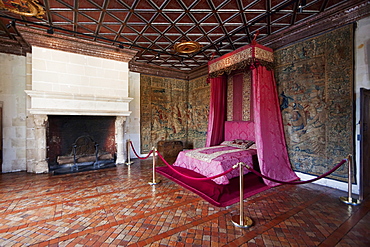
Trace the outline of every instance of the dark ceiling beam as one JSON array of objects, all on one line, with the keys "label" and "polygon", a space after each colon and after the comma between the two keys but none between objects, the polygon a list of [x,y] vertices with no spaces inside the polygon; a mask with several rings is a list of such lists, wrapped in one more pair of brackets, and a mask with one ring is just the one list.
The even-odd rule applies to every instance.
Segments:
[{"label": "dark ceiling beam", "polygon": [[47,20],[50,26],[54,25],[53,24],[53,22],[50,9],[50,5],[49,0],[44,0],[45,13],[46,13]]},{"label": "dark ceiling beam", "polygon": [[[132,5],[133,6],[130,6],[123,1],[121,0],[115,0],[119,3],[126,8],[128,12],[115,38],[114,39],[115,42],[118,43],[120,42],[116,41],[120,38],[118,37],[123,37],[124,39],[124,35],[122,35],[123,29],[126,27],[128,27],[127,23],[130,18],[134,13],[134,8],[137,6],[138,2],[137,0],[134,1]],[[131,44],[130,43],[129,48],[133,48],[132,43],[133,45],[133,41],[131,41]]]},{"label": "dark ceiling beam", "polygon": [[78,30],[78,23],[79,23],[78,21],[79,17],[78,13],[79,7],[79,0],[74,0],[74,5],[72,10],[73,12],[73,18],[72,23],[73,29],[76,33]]},{"label": "dark ceiling beam", "polygon": [[[35,25],[47,29],[51,26],[45,24],[37,23],[17,18],[15,18],[3,15],[0,15],[0,18],[11,19],[9,20],[14,20],[21,23],[28,24],[33,24]],[[121,42],[116,41],[103,37],[98,37],[98,40],[113,42],[124,45],[133,47],[134,48],[145,49],[153,51],[153,52],[157,52],[157,51],[152,49],[148,49],[145,47],[137,45],[131,43]],[[52,27],[56,30],[59,30],[65,32],[76,35],[78,35],[82,38],[83,37],[88,37],[93,38],[97,37],[95,35],[77,32],[70,30],[58,27]],[[186,58],[186,57],[175,54],[164,52],[164,53],[180,58]]]},{"label": "dark ceiling beam", "polygon": [[[134,0],[133,4],[132,5],[129,9],[130,12],[134,15],[141,19],[142,18],[135,13],[139,11],[135,10],[135,9],[139,3],[140,0]],[[141,32],[137,32],[138,34],[138,35],[133,41],[133,43],[135,43],[142,37],[143,37],[142,33]],[[126,24],[128,24],[127,22]]]},{"label": "dark ceiling beam", "polygon": [[[243,22],[244,26],[247,26],[248,24],[248,22],[245,16],[243,7],[242,0],[237,0],[237,3],[240,15]],[[249,28],[246,28],[245,30],[247,38],[248,43],[251,43],[250,31]]]},{"label": "dark ceiling beam", "polygon": [[[162,35],[162,37],[166,39],[169,43],[163,50],[166,51],[169,49],[171,50],[172,48],[171,46],[172,40],[167,37],[170,35],[166,34],[168,35],[164,35],[171,30],[170,29],[175,27],[174,21],[171,20],[163,11],[164,8],[169,4],[171,0],[165,0],[167,1],[163,2],[161,7],[160,8],[162,12],[161,11],[161,16],[167,20],[171,25],[168,25],[166,29],[163,32],[159,31],[153,24],[151,27],[156,30],[156,31]],[[181,16],[177,18],[179,19],[183,16]]]},{"label": "dark ceiling beam", "polygon": [[299,2],[295,2],[293,6],[293,12],[291,17],[290,26],[293,26],[295,23],[297,17],[298,3]]},{"label": "dark ceiling beam", "polygon": [[[267,17],[267,35],[270,35],[272,31],[271,26],[271,15],[270,13]],[[271,0],[266,0],[266,12],[269,13],[271,12]]]},{"label": "dark ceiling beam", "polygon": [[323,0],[320,10],[320,12],[324,11],[327,5],[328,1],[329,0]]},{"label": "dark ceiling beam", "polygon": [[[151,25],[158,16],[161,15],[162,12],[164,7],[168,4],[168,0],[165,3],[158,7],[153,3],[149,1],[149,4],[156,10],[152,17],[150,19],[147,23],[147,28],[151,27],[152,29],[153,27]],[[152,48],[155,43],[159,40],[161,36],[159,34],[158,37],[153,40],[148,47],[148,48]],[[145,32],[145,30],[141,31],[144,32]]]},{"label": "dark ceiling beam", "polygon": [[31,47],[29,44],[22,36],[19,32],[16,26],[16,22],[15,20],[11,20],[6,26],[0,18],[0,30],[2,30],[6,33],[7,37],[6,39],[4,35],[0,38],[0,52],[8,53],[12,54],[21,55],[26,55],[26,53],[31,51]]},{"label": "dark ceiling beam", "polygon": [[14,40],[18,40],[15,37],[9,30],[11,28],[13,29],[15,26],[15,21],[10,21],[6,26],[0,19],[0,26],[1,30],[3,30],[6,34],[9,39]]},{"label": "dark ceiling beam", "polygon": [[[107,12],[107,8],[109,4],[110,0],[104,0],[103,5],[102,5],[100,14],[96,29],[95,30],[95,35],[98,36],[102,26],[104,25],[102,24],[104,20],[105,16]],[[97,6],[94,2],[94,5],[98,8],[100,8],[100,6]]]},{"label": "dark ceiling beam", "polygon": [[314,36],[327,31],[352,23],[366,17],[370,16],[370,1],[353,0],[345,3],[345,7],[344,5],[334,7],[313,17],[308,21],[302,22],[286,29],[276,34],[270,35],[269,37],[258,40],[260,44],[267,46],[273,49],[278,49],[282,47],[305,38]]},{"label": "dark ceiling beam", "polygon": [[[298,1],[300,0],[291,0],[281,5],[272,11],[268,12],[270,13],[265,12],[263,15],[256,19],[251,22],[248,22],[248,25],[239,28],[228,34],[227,36],[230,37],[248,28],[265,19],[270,15],[279,11],[285,8]],[[207,49],[212,45],[208,45],[208,46],[203,47],[197,54],[202,52],[202,51]],[[210,0],[206,0],[208,1]]]},{"label": "dark ceiling beam", "polygon": [[[191,11],[188,11],[187,15],[195,24],[196,22],[196,26],[207,40],[208,42],[212,44],[213,42],[209,37],[202,27],[201,27],[199,23],[193,15],[192,15]],[[188,9],[190,10],[191,9],[201,0],[197,0],[199,1],[194,1],[189,7]],[[177,0],[182,7],[182,8],[186,9],[186,7],[181,1]],[[190,58],[194,58],[195,55],[193,54],[188,54],[189,59]],[[212,14],[208,14],[210,15],[206,15],[203,19],[209,18]],[[198,61],[194,60],[197,64],[201,64]],[[207,54],[202,54],[206,57],[209,57],[205,55]],[[197,41],[199,40],[195,40],[193,41]]]},{"label": "dark ceiling beam", "polygon": [[[235,47],[229,35],[228,36],[228,31],[226,29],[223,24],[223,22],[221,18],[218,13],[216,8],[211,0],[207,0],[207,2],[211,9],[217,21],[219,26],[222,30],[225,38],[218,41],[220,42],[225,40],[226,39],[229,43],[234,51],[235,49]],[[225,2],[222,3],[225,4]],[[213,43],[212,41],[211,45]]]},{"label": "dark ceiling beam", "polygon": [[[114,42],[115,43],[116,43],[118,39],[122,36],[123,29],[127,26],[127,22],[132,14],[132,12],[128,11],[128,12],[124,20],[122,22],[121,19],[116,20],[118,21],[122,24],[121,25],[113,40]],[[116,1],[123,6],[126,6],[124,7],[129,8],[123,1],[119,0]]]}]

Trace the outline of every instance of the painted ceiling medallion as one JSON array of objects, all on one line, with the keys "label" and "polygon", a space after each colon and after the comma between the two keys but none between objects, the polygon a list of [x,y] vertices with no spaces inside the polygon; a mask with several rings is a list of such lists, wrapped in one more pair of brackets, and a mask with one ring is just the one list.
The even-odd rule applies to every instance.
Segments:
[{"label": "painted ceiling medallion", "polygon": [[33,17],[42,18],[42,17],[45,13],[45,12],[42,6],[38,4],[38,0],[0,0],[0,9],[5,9],[13,13],[21,15],[28,17]]},{"label": "painted ceiling medallion", "polygon": [[178,43],[174,45],[174,50],[179,53],[185,53],[183,54],[193,53],[199,51],[201,47],[199,43],[194,41],[183,41],[180,43]]}]

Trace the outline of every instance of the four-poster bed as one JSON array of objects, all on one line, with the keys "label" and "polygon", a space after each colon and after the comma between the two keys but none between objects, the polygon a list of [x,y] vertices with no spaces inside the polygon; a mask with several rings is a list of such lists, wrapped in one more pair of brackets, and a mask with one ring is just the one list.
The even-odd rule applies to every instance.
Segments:
[{"label": "four-poster bed", "polygon": [[[278,96],[272,68],[273,60],[273,53],[272,49],[265,47],[254,42],[209,62],[209,81],[211,88],[211,97],[207,137],[206,142],[206,148],[182,151],[178,156],[173,166],[180,167],[183,172],[189,170],[206,177],[211,177],[226,171],[240,161],[256,167],[257,162],[260,172],[264,175],[282,181],[291,181],[299,179],[291,168],[286,147]],[[247,73],[252,83],[241,86],[240,80],[243,80],[243,76],[234,76],[232,81],[234,90],[231,100],[227,100],[227,88],[228,77],[232,76],[235,71]],[[250,99],[250,115],[246,118],[242,116],[246,111],[242,109],[244,105],[242,92],[248,89],[251,94]],[[226,185],[240,173],[236,171],[227,175],[213,180],[217,185]],[[231,147],[230,143],[242,143],[255,144],[251,147]],[[280,184],[267,180],[263,182],[268,186],[275,186]],[[233,109],[232,119],[227,119],[227,109]],[[232,102],[232,107],[227,107],[227,103]]]}]

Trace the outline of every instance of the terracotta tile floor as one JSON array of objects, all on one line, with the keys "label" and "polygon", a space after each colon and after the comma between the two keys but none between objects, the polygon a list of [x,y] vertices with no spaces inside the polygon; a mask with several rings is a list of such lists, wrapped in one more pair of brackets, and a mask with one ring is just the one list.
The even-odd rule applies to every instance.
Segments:
[{"label": "terracotta tile floor", "polygon": [[239,213],[239,203],[226,208],[219,208],[213,206],[196,195],[164,177],[158,176],[163,182],[153,186],[147,183],[152,180],[152,160],[135,160],[131,166],[124,165],[97,171],[55,176],[48,174],[29,174],[24,172],[0,174],[0,246],[370,246],[370,199],[357,206],[350,206],[339,201],[339,196],[347,196],[346,192],[313,184],[299,185],[285,185],[269,189],[248,199],[244,204],[245,215],[250,217],[254,221],[254,225],[248,229],[238,228],[233,225],[231,216]]}]

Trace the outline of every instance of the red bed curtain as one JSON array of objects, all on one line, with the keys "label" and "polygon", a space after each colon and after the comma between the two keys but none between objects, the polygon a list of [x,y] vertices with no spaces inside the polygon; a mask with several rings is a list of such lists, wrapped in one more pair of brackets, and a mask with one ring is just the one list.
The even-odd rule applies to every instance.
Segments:
[{"label": "red bed curtain", "polygon": [[207,135],[206,142],[206,147],[215,146],[213,145],[218,145],[223,141],[224,135],[224,123],[226,120],[226,94],[227,80],[226,76],[222,75],[215,78],[210,78],[211,96],[209,114]]},{"label": "red bed curtain", "polygon": [[[282,181],[290,181],[297,180],[298,178],[291,168],[287,151],[278,96],[276,86],[276,84],[272,70],[268,70],[263,66],[258,66],[252,70],[253,96],[253,100],[255,135],[259,165],[263,175]],[[279,184],[269,180],[264,180],[265,183],[270,186],[275,186]]]}]

